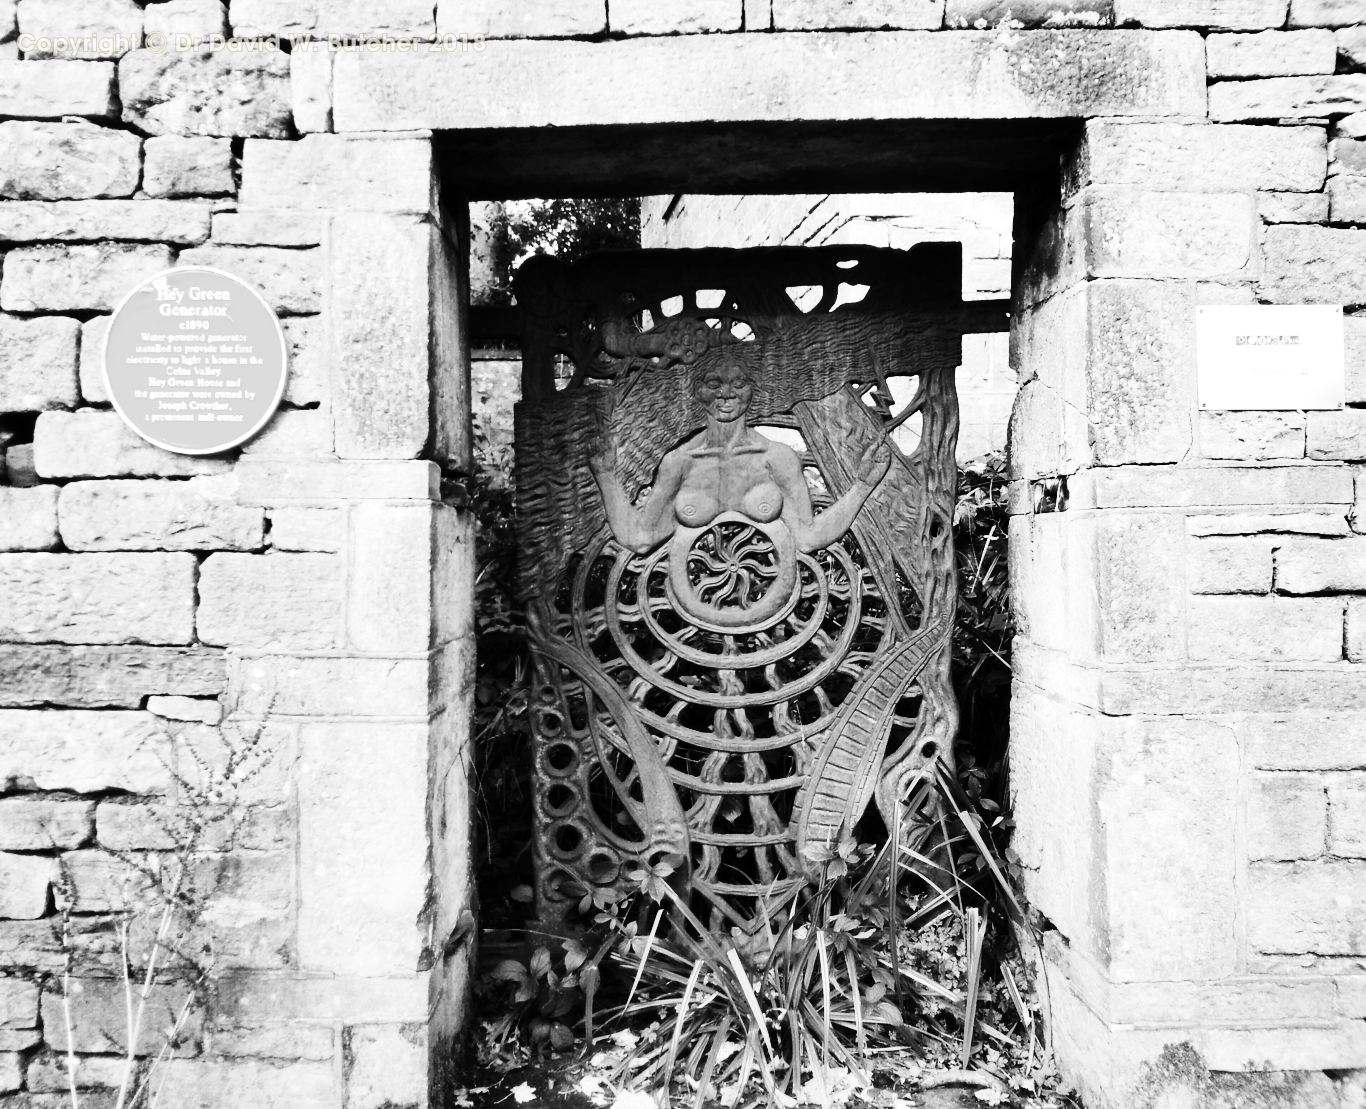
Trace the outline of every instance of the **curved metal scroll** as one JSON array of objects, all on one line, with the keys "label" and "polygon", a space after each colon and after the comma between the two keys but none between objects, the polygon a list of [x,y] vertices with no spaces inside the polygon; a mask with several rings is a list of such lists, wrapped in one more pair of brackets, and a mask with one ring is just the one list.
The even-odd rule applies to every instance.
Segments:
[{"label": "curved metal scroll", "polygon": [[[872,798],[886,810],[902,777],[950,753],[956,719],[947,670],[954,601],[951,535],[957,417],[953,377],[960,353],[959,254],[956,244],[931,244],[905,252],[849,248],[637,252],[596,256],[571,266],[536,258],[519,270],[516,293],[525,316],[524,397],[516,418],[520,573],[536,665],[531,711],[536,743],[537,899],[543,925],[573,931],[579,903],[596,887],[622,884],[630,864],[669,855],[681,862],[676,882],[708,925],[760,943],[771,904],[812,877],[803,849],[854,827]],[[706,391],[720,368],[743,387],[745,429],[733,460],[722,440],[733,431],[734,407],[719,416]],[[678,517],[649,510],[656,489],[673,480],[719,510],[679,502]],[[634,512],[649,521],[649,536],[619,534]],[[792,506],[810,500],[815,520]]]}]

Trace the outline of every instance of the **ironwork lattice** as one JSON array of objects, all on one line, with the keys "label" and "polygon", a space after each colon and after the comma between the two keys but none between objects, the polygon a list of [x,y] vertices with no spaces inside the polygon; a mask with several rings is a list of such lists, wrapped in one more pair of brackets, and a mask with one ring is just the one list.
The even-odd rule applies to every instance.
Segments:
[{"label": "ironwork lattice", "polygon": [[[812,875],[803,846],[832,840],[858,820],[871,799],[887,814],[903,781],[934,758],[949,758],[957,717],[948,674],[955,591],[951,542],[957,412],[954,377],[961,350],[960,251],[956,244],[927,244],[907,252],[859,248],[650,251],[598,255],[572,265],[538,256],[519,270],[515,289],[525,317],[523,399],[517,410],[519,577],[533,645],[537,903],[545,927],[573,931],[578,901],[595,886],[620,884],[630,863],[672,854],[700,916],[716,929],[754,933],[763,917],[759,901],[783,896]],[[573,376],[556,389],[556,359],[572,364]]]}]

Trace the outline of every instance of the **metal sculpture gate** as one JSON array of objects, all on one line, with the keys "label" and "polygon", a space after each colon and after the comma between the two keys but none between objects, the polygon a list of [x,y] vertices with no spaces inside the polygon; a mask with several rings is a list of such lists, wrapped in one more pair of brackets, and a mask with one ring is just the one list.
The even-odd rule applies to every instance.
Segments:
[{"label": "metal sculpture gate", "polygon": [[519,573],[533,649],[537,898],[540,921],[550,930],[573,931],[580,901],[595,886],[621,885],[632,862],[672,856],[700,917],[716,930],[753,934],[767,913],[760,901],[783,898],[813,873],[804,846],[832,841],[859,820],[871,798],[887,814],[906,778],[934,758],[949,758],[957,718],[948,670],[955,595],[951,528],[956,476],[957,403],[953,381],[961,350],[960,247],[927,243],[908,252],[857,248],[653,251],[597,255],[571,266],[540,256],[522,265],[515,286],[524,317],[523,399],[516,412]]}]

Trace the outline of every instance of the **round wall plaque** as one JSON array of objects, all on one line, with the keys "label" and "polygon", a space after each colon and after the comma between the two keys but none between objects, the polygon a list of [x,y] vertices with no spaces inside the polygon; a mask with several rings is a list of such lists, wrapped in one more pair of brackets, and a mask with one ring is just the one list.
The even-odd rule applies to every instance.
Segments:
[{"label": "round wall plaque", "polygon": [[287,371],[286,346],[278,318],[257,290],[228,273],[202,266],[167,270],[146,280],[125,297],[112,317],[104,345],[104,372],[108,394],[116,410],[140,437],[171,452],[194,455],[213,454],[240,445],[261,430],[274,413],[283,395]]}]

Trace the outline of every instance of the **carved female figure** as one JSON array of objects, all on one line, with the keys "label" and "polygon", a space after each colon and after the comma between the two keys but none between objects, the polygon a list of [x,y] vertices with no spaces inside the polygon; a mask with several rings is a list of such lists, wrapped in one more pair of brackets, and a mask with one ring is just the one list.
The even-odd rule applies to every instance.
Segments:
[{"label": "carved female figure", "polygon": [[[643,556],[670,539],[670,583],[674,601],[692,616],[719,629],[736,630],[765,623],[791,599],[797,580],[797,552],[810,553],[828,546],[844,534],[890,465],[891,455],[884,441],[863,456],[852,486],[828,508],[816,516],[798,455],[789,447],[748,428],[747,415],[755,388],[747,370],[736,360],[723,360],[693,370],[692,391],[707,415],[704,428],[664,456],[645,504],[634,507],[616,476],[616,448],[609,437],[589,460],[614,537],[626,549]],[[701,597],[689,572],[690,559],[696,563],[695,544],[705,532],[730,524],[744,525],[765,534],[772,548],[762,593],[750,603],[754,574],[745,570],[747,543],[725,543],[704,560],[713,570],[729,570],[730,588]],[[723,606],[715,602],[727,597],[740,600],[738,606]]]}]

